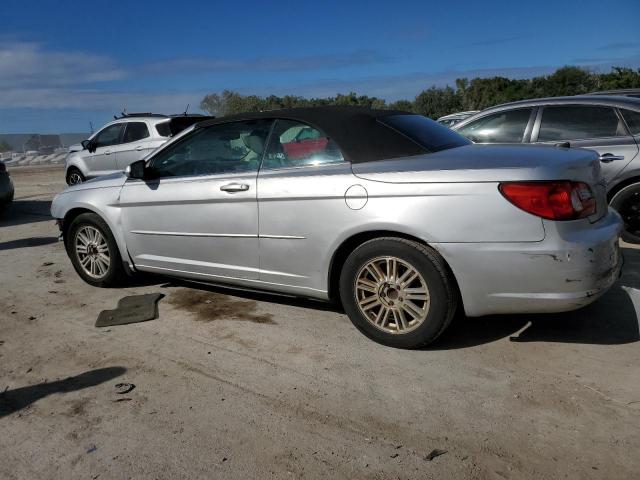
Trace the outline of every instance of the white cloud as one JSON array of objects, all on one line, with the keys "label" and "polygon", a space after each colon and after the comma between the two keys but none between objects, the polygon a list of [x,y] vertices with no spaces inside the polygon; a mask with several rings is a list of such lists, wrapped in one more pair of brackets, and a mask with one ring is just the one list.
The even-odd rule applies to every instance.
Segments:
[{"label": "white cloud", "polygon": [[178,113],[184,111],[187,104],[191,104],[190,111],[196,110],[201,100],[207,92],[203,91],[150,93],[142,92],[116,92],[91,89],[71,88],[16,88],[3,90],[0,96],[0,109],[19,108],[46,109],[72,109],[92,111],[108,110],[116,113],[125,108],[129,111],[144,111]]},{"label": "white cloud", "polygon": [[40,44],[32,42],[12,42],[0,44],[0,88],[35,86],[41,87],[46,86],[83,85],[116,80],[126,77],[126,73],[123,69],[119,68],[110,57],[75,51],[60,52],[45,50]]}]

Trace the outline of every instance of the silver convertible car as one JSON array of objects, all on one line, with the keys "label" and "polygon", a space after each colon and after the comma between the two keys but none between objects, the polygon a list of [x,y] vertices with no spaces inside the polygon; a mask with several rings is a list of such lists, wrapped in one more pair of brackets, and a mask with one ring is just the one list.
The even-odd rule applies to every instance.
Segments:
[{"label": "silver convertible car", "polygon": [[78,274],[89,284],[104,287],[115,285],[137,270],[184,278],[325,300],[339,299],[354,325],[373,340],[395,347],[414,348],[433,342],[445,329],[460,306],[468,316],[507,313],[559,312],[581,308],[606,291],[619,276],[621,264],[618,249],[621,219],[608,205],[597,153],[590,150],[518,145],[507,146],[475,145],[456,133],[418,114],[347,107],[325,107],[244,114],[201,122],[182,132],[146,159],[132,164],[126,171],[70,187],[54,198],[51,210],[62,230],[67,252]]}]

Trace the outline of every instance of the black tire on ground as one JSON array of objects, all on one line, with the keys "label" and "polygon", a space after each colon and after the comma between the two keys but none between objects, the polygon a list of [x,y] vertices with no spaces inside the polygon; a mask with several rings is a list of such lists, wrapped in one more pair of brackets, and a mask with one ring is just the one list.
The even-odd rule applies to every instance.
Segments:
[{"label": "black tire on ground", "polygon": [[640,183],[636,183],[625,187],[615,194],[610,203],[611,207],[617,210],[624,222],[624,228],[622,234],[622,239],[629,243],[636,244],[640,244]]},{"label": "black tire on ground", "polygon": [[[67,253],[76,271],[85,282],[93,286],[106,288],[119,286],[125,283],[126,276],[119,251],[113,235],[105,221],[99,215],[92,213],[83,213],[74,219],[69,227],[66,242],[66,247]],[[92,277],[87,273],[81,265],[79,256],[75,248],[78,233],[84,226],[89,226],[93,227],[99,231],[105,239],[110,259],[109,266],[105,274],[99,278]]]},{"label": "black tire on ground", "polygon": [[[71,167],[67,170],[66,177],[66,181],[67,185],[70,185],[79,183],[83,183],[86,179],[79,169],[75,167]],[[78,180],[80,181],[75,181],[74,183],[72,177],[80,179]]]},{"label": "black tire on ground", "polygon": [[[340,294],[343,306],[352,323],[369,338],[381,344],[397,348],[413,349],[423,347],[437,339],[452,321],[457,309],[459,295],[444,260],[435,250],[416,242],[396,237],[381,237],[366,242],[357,247],[346,260],[343,266],[340,279]],[[423,277],[429,292],[430,303],[425,320],[414,329],[405,333],[389,333],[375,326],[365,316],[358,305],[356,287],[357,274],[367,263],[374,259],[387,256],[395,257],[412,266]]]}]

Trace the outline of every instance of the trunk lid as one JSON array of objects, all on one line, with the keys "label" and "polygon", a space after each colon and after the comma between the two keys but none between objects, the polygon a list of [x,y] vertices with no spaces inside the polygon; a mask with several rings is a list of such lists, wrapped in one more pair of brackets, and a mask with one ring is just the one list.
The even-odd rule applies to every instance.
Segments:
[{"label": "trunk lid", "polygon": [[351,164],[354,175],[366,180],[390,183],[462,183],[553,180],[567,180],[585,182],[590,186],[597,200],[597,212],[588,219],[593,222],[605,215],[607,211],[606,190],[597,153],[591,150],[532,145],[485,145],[475,144],[423,155],[379,161]]}]

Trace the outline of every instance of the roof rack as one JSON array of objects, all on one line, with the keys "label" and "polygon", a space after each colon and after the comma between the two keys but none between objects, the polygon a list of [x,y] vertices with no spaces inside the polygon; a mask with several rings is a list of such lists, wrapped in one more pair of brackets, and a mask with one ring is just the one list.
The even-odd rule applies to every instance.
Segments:
[{"label": "roof rack", "polygon": [[125,111],[126,112],[121,112],[121,116],[114,115],[114,119],[118,120],[117,119],[133,117],[156,117],[165,118],[169,116],[162,114],[156,114],[149,112],[141,112],[129,113]]}]

